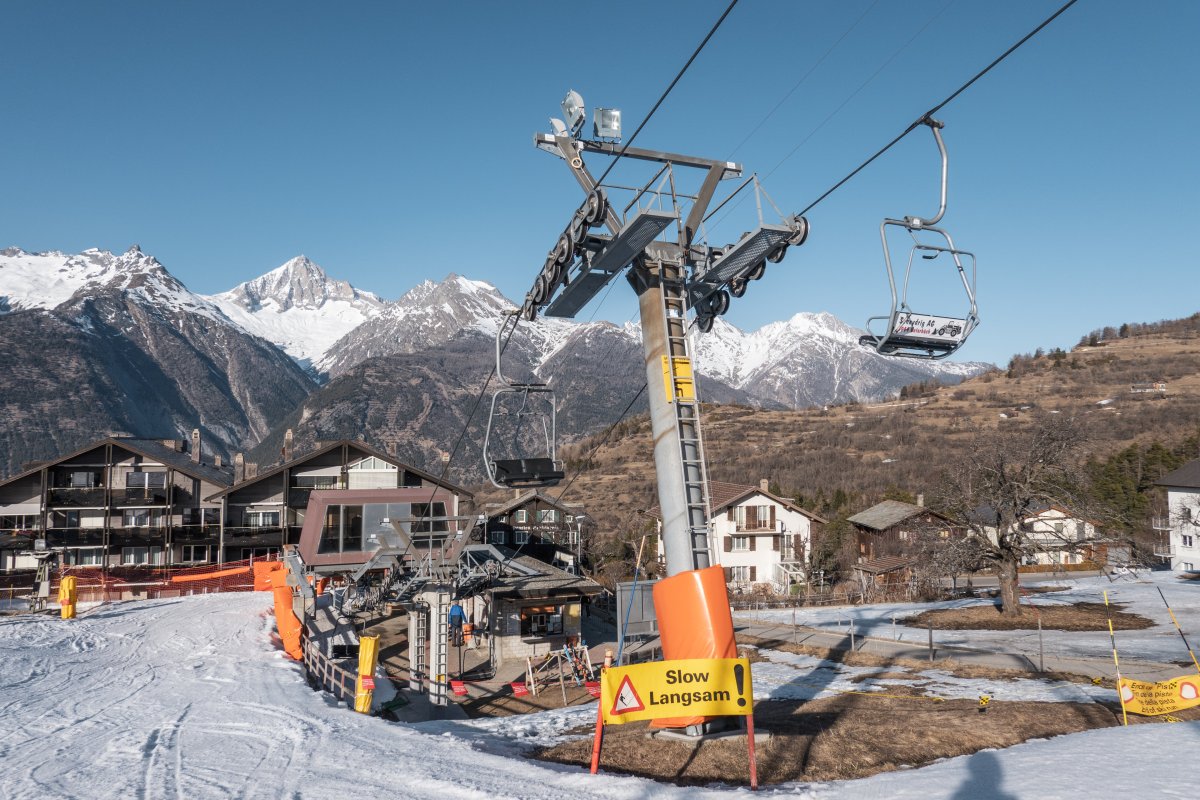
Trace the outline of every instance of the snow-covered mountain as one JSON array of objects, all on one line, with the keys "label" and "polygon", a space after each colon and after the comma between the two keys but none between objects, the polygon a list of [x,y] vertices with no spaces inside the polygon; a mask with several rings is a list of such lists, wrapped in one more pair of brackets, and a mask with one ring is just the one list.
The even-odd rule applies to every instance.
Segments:
[{"label": "snow-covered mountain", "polygon": [[[364,436],[399,443],[411,436],[428,450],[460,425],[460,399],[473,397],[491,364],[496,328],[517,307],[490,284],[451,273],[440,282],[424,281],[392,303],[333,278],[303,256],[221,294],[205,298],[190,291],[151,256],[134,247],[120,255],[93,249],[77,255],[0,250],[0,359],[24,367],[9,371],[0,391],[0,412],[13,420],[43,419],[39,424],[0,425],[0,448],[11,460],[41,457],[38,441],[57,450],[110,428],[153,435],[188,431],[199,422],[226,451],[272,441],[281,424],[310,425],[316,438]],[[990,365],[888,359],[858,345],[859,331],[827,314],[800,314],[746,333],[718,319],[711,333],[697,336],[697,362],[706,400],[787,408],[889,397],[905,385],[932,378],[955,382]],[[610,409],[623,407],[646,379],[638,326],[544,318],[519,325],[505,354],[504,374],[514,378],[534,373],[561,392],[560,429],[568,439],[610,424]],[[331,383],[317,393],[314,376]],[[425,428],[409,431],[410,419],[421,421]],[[64,441],[48,441],[74,426]]]},{"label": "snow-covered mountain", "polygon": [[310,367],[323,358],[331,344],[385,310],[385,302],[372,293],[356,289],[349,282],[332,279],[315,263],[302,255],[257,278],[238,285],[234,289],[206,298],[247,331],[277,344],[303,366]]},{"label": "snow-covered mountain", "polygon": [[94,249],[75,256],[58,253],[30,254],[16,248],[0,251],[0,360],[7,368],[0,371],[0,473],[10,472],[23,462],[63,453],[114,430],[140,435],[184,437],[199,426],[210,451],[225,456],[262,438],[278,418],[295,406],[316,387],[312,378],[274,344],[246,332],[211,302],[191,292],[158,261],[135,246],[120,255]]}]

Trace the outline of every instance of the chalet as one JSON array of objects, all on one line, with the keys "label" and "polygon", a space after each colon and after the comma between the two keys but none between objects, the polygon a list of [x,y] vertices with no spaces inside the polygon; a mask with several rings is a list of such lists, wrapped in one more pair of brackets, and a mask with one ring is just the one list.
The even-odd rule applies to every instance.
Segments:
[{"label": "chalet", "polygon": [[232,482],[232,472],[217,459],[203,460],[199,429],[192,432],[190,449],[184,440],[139,438],[114,436],[95,441],[67,455],[37,465],[0,482],[0,571],[34,569],[34,559],[21,553],[31,550],[36,540],[44,540],[48,548],[62,551],[66,564],[104,568],[112,566],[162,566],[203,563],[217,559],[220,542],[220,504],[206,499]]},{"label": "chalet", "polygon": [[[278,552],[284,544],[299,544],[311,495],[315,492],[337,492],[323,499],[321,546],[326,554],[336,537],[336,552],[361,552],[363,531],[372,532],[387,518],[424,518],[429,521],[413,523],[409,532],[418,543],[422,538],[442,540],[453,530],[449,519],[460,515],[474,495],[462,488],[404,463],[359,441],[343,440],[322,444],[315,450],[296,457],[285,451],[286,458],[280,465],[249,477],[239,471],[236,482],[206,499],[219,506],[220,532],[224,560],[240,560]],[[344,492],[386,492],[377,496],[343,494]]]},{"label": "chalet", "polygon": [[1200,459],[1190,462],[1160,478],[1155,484],[1167,489],[1168,517],[1154,525],[1169,536],[1166,547],[1159,547],[1158,554],[1169,559],[1172,570],[1189,571],[1200,569]]},{"label": "chalet", "polygon": [[[709,522],[709,545],[714,563],[723,567],[727,583],[736,590],[745,590],[756,584],[768,584],[775,592],[784,593],[792,586],[807,582],[812,544],[826,520],[804,509],[792,501],[769,493],[767,480],[762,480],[758,487],[713,481],[709,483],[711,515]],[[659,543],[660,561],[663,557],[661,537]]]},{"label": "chalet", "polygon": [[584,513],[581,505],[561,502],[536,490],[524,492],[518,490],[515,497],[507,503],[485,506],[483,529],[478,535],[482,542],[512,548],[572,574],[581,574],[583,547],[583,540],[592,532],[592,520]]},{"label": "chalet", "polygon": [[950,529],[949,519],[924,507],[923,498],[918,495],[918,504],[912,504],[896,500],[885,500],[847,519],[855,530],[855,543],[859,562],[867,562],[887,556],[906,555],[922,531],[936,530],[948,533]]}]

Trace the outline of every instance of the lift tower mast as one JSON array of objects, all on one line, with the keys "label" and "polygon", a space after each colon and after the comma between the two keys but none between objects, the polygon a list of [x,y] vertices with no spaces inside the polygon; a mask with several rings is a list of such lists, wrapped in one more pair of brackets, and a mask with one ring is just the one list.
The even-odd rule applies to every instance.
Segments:
[{"label": "lift tower mast", "polygon": [[[721,181],[742,176],[741,164],[619,145],[610,139],[619,138],[619,111],[613,128],[613,110],[596,109],[596,140],[580,139],[584,113],[582,99],[572,91],[562,103],[568,124],[553,119],[555,134],[535,134],[535,146],[562,158],[587,196],[558,241],[524,303],[521,314],[532,320],[540,310],[547,316],[571,317],[623,271],[638,296],[667,575],[711,567],[708,539],[708,490],[695,381],[688,341],[689,309],[694,310],[701,330],[709,330],[713,319],[728,310],[730,285],[739,297],[749,279],[761,277],[767,259],[780,261],[788,245],[803,243],[809,229],[803,217],[786,217],[781,225],[761,224],[734,244],[721,248],[697,245],[697,234]],[[611,206],[604,191],[583,161],[586,152],[662,164],[621,213]],[[694,196],[676,193],[676,168],[701,169],[704,175]],[[590,230],[604,226],[608,234]]]}]

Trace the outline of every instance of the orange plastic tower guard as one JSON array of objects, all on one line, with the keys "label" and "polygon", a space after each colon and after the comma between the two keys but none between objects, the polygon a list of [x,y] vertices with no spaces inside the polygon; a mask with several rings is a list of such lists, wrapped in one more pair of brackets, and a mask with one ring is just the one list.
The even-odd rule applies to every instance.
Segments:
[{"label": "orange plastic tower guard", "polygon": [[[664,660],[737,658],[737,651],[723,570],[719,565],[681,573],[661,580],[654,586],[653,596]],[[697,716],[652,720],[651,728],[678,728],[704,723],[710,717]]]}]

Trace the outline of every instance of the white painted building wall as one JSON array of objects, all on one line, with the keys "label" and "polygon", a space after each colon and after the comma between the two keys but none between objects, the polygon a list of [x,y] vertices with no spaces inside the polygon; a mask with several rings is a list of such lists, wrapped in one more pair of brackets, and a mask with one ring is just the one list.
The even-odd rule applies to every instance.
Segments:
[{"label": "white painted building wall", "polygon": [[[771,583],[777,580],[776,565],[785,561],[805,562],[811,549],[811,519],[762,494],[757,493],[714,517],[710,522],[710,550],[721,567],[734,569],[729,581],[732,586],[747,587],[754,583]],[[748,507],[753,507],[758,510],[756,523],[748,524]],[[795,547],[797,534],[801,547]]]},{"label": "white painted building wall", "polygon": [[1183,489],[1169,488],[1167,492],[1171,551],[1171,569],[1178,571],[1188,571],[1200,569],[1200,489]]}]

